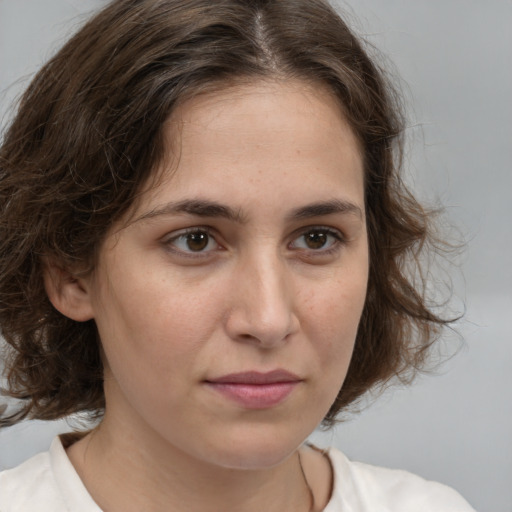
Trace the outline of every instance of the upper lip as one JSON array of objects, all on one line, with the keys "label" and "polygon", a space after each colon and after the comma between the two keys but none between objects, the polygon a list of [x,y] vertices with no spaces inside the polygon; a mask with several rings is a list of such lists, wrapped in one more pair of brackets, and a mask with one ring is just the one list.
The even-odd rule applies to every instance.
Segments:
[{"label": "upper lip", "polygon": [[207,382],[211,383],[238,384],[246,384],[259,385],[292,382],[296,382],[302,380],[296,375],[283,369],[279,369],[268,372],[263,372],[253,371],[233,373],[212,379],[207,379]]}]

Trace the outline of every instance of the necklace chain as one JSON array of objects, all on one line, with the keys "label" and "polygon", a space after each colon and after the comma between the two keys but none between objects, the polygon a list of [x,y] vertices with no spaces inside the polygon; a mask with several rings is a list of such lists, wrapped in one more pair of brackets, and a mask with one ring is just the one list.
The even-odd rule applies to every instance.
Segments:
[{"label": "necklace chain", "polygon": [[301,453],[300,455],[300,450],[301,449],[297,450],[298,458],[300,468],[303,479],[308,491],[309,497],[309,505],[308,512],[314,512],[315,508],[315,503],[314,494],[306,476],[305,473],[302,462]]}]

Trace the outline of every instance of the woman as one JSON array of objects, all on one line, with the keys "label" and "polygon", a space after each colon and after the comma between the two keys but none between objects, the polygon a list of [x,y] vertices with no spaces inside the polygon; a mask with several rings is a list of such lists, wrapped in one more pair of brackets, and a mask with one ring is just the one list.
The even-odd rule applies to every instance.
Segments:
[{"label": "woman", "polygon": [[347,26],[323,0],[244,1],[240,0],[115,0],[96,16],[39,72],[27,91],[0,150],[1,251],[0,323],[5,340],[8,393],[22,402],[17,411],[1,419],[5,427],[26,418],[53,419],[84,411],[100,420],[92,431],[57,438],[49,451],[0,476],[0,510],[78,510],[275,511],[473,510],[455,491],[406,473],[352,463],[336,450],[324,453],[302,444],[319,422],[333,424],[337,415],[368,390],[394,377],[407,378],[422,366],[444,320],[432,312],[407,270],[432,239],[428,216],[404,188],[399,177],[401,121],[394,94]]}]

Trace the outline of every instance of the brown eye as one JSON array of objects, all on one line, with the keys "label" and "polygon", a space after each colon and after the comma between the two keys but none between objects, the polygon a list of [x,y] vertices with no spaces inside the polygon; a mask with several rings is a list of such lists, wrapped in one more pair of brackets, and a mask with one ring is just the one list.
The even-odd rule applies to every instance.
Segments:
[{"label": "brown eye", "polygon": [[207,230],[201,229],[193,229],[195,230],[186,231],[173,237],[166,242],[167,245],[182,253],[189,254],[196,253],[196,254],[200,253],[207,254],[217,249],[218,245],[215,239]]},{"label": "brown eye", "polygon": [[202,251],[207,248],[209,241],[209,234],[202,232],[197,232],[195,233],[189,233],[186,237],[186,244],[189,250],[195,252]]},{"label": "brown eye", "polygon": [[328,237],[327,233],[321,232],[311,232],[304,235],[304,240],[307,247],[311,249],[316,250],[320,249],[324,247],[328,241]]},{"label": "brown eye", "polygon": [[303,251],[309,251],[316,252],[319,254],[325,254],[331,250],[335,250],[339,245],[343,243],[344,239],[343,235],[337,230],[330,228],[315,227],[305,231],[289,244],[292,249],[297,249]]}]

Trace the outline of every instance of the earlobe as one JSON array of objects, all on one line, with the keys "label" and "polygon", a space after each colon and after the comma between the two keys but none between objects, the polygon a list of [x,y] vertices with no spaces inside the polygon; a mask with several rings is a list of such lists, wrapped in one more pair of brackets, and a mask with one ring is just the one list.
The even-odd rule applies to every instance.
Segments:
[{"label": "earlobe", "polygon": [[54,264],[48,262],[45,264],[44,277],[44,281],[46,292],[50,301],[55,308],[66,317],[79,322],[83,322],[94,318],[94,315],[89,290],[86,281],[77,277],[70,272]]}]

